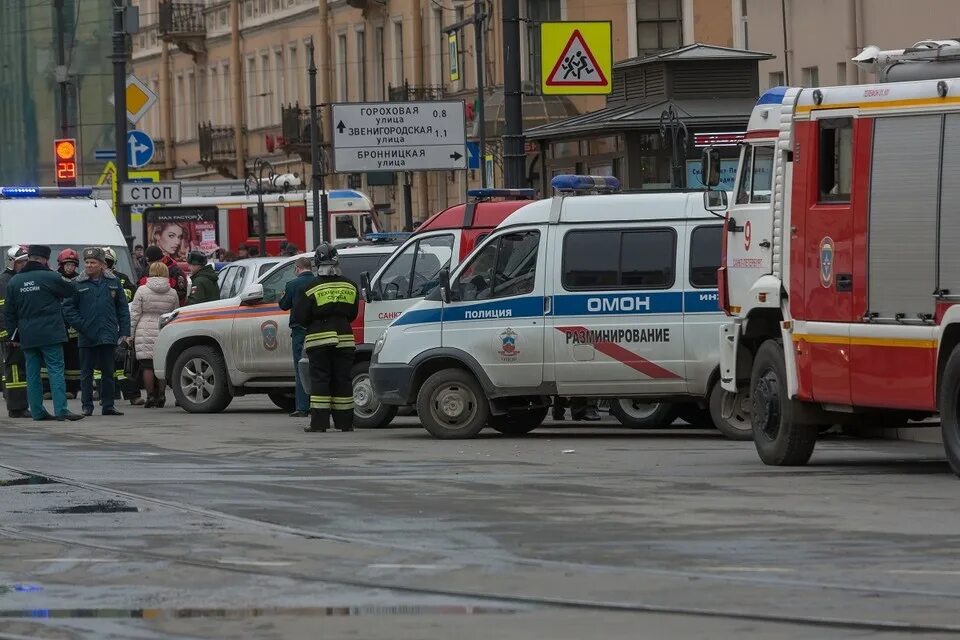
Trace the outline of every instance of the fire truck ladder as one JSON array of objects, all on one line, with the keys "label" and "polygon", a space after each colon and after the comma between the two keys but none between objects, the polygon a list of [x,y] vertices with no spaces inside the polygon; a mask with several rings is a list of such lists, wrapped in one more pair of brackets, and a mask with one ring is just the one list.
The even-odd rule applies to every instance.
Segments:
[{"label": "fire truck ladder", "polygon": [[883,50],[873,45],[868,46],[851,60],[860,68],[876,74],[880,82],[888,82],[944,78],[960,76],[960,40],[930,40],[921,41],[906,49]]}]

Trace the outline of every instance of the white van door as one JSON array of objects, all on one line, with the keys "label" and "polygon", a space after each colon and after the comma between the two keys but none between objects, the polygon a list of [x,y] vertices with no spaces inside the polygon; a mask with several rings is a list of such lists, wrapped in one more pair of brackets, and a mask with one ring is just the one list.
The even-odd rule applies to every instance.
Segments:
[{"label": "white van door", "polygon": [[409,308],[421,299],[438,284],[437,277],[442,268],[451,268],[452,257],[459,254],[458,240],[460,234],[447,231],[415,237],[391,256],[390,260],[372,280],[370,295],[372,300],[364,305],[364,343],[375,343],[387,326]]},{"label": "white van door", "polygon": [[722,233],[722,224],[711,221],[689,221],[687,227],[689,240],[685,243],[688,248],[687,271],[685,275],[684,310],[684,349],[689,393],[696,395],[706,395],[709,391],[706,386],[719,361],[719,346],[718,342],[719,328],[727,319],[720,309],[717,285],[717,270],[720,265]]},{"label": "white van door", "polygon": [[443,307],[442,344],[468,353],[480,364],[496,387],[518,389],[539,387],[543,380],[545,253],[540,246],[547,240],[539,228],[513,229],[491,236],[481,248],[477,248],[451,285],[451,302]]},{"label": "white van door", "polygon": [[555,267],[552,323],[556,382],[560,395],[611,395],[628,396],[653,395],[685,391],[682,264],[684,260],[685,230],[671,225],[625,227],[621,225],[570,225],[557,227],[558,242],[551,243]]}]

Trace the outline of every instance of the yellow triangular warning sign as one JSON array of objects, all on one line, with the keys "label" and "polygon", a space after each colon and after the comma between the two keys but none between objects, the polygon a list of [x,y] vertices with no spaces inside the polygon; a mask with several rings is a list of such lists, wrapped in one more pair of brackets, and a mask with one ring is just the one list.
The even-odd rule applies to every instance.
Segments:
[{"label": "yellow triangular warning sign", "polygon": [[107,161],[103,171],[99,177],[96,184],[97,186],[112,185],[116,182],[116,177],[117,171],[116,166],[113,161]]},{"label": "yellow triangular warning sign", "polygon": [[546,80],[545,84],[550,87],[566,87],[607,86],[607,78],[579,29],[575,29],[572,33]]}]

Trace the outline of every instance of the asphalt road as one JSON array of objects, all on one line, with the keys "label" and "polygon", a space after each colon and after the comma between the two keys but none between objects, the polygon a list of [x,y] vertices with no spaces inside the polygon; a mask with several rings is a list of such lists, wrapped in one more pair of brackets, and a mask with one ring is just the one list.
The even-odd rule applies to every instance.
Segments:
[{"label": "asphalt road", "polygon": [[491,435],[470,441],[434,441],[409,417],[393,429],[305,435],[299,422],[268,408],[269,400],[238,399],[222,416],[195,416],[170,407],[157,411],[127,407],[125,418],[91,418],[75,424],[0,420],[0,638],[338,638],[391,639],[760,638],[945,637],[960,633],[955,599],[960,589],[958,485],[936,444],[833,438],[820,443],[810,466],[797,469],[764,468],[750,443],[727,442],[714,432],[685,428],[639,433],[606,421],[599,426],[549,423],[523,439]]}]

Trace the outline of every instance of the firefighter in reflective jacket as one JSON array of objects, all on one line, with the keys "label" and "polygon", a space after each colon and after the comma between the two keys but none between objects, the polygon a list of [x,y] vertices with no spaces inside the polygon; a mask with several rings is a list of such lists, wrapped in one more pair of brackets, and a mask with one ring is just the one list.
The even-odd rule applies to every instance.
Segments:
[{"label": "firefighter in reflective jacket", "polygon": [[0,276],[0,345],[3,357],[3,377],[4,395],[9,417],[14,418],[30,418],[32,414],[28,411],[25,359],[23,351],[19,348],[11,344],[4,317],[2,312],[5,302],[7,287],[11,279],[27,262],[27,251],[23,247],[14,245],[7,250],[6,261],[6,268]]},{"label": "firefighter in reflective jacket", "polygon": [[[67,326],[67,341],[64,345],[64,372],[68,399],[76,398],[80,391],[80,359],[78,343],[78,331],[71,327]],[[63,278],[72,282],[80,275],[79,268],[80,257],[78,252],[71,248],[65,248],[57,255],[58,271]]]},{"label": "firefighter in reflective jacket", "polygon": [[310,425],[305,431],[327,431],[332,413],[334,427],[342,431],[353,431],[353,398],[350,371],[354,360],[355,344],[351,324],[358,314],[358,288],[354,283],[342,276],[336,249],[323,242],[316,250],[314,257],[315,277],[309,281],[294,301],[292,320],[307,330],[304,345],[310,367]]}]

